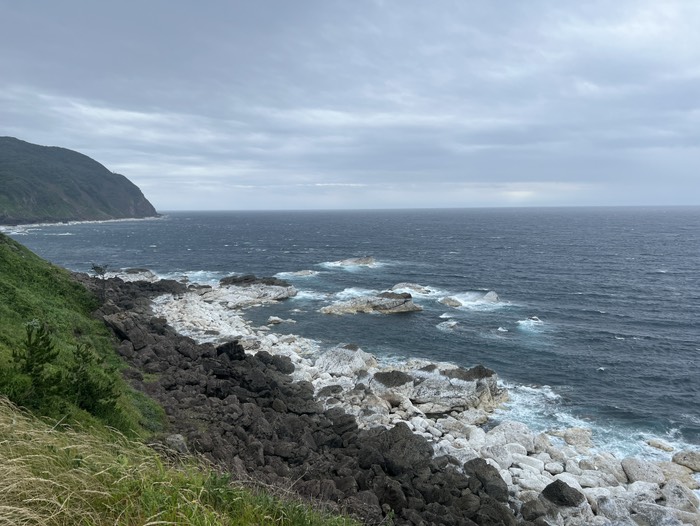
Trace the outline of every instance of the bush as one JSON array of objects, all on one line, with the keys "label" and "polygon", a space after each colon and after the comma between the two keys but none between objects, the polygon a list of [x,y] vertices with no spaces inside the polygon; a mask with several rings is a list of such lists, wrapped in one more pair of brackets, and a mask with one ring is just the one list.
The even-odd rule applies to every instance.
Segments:
[{"label": "bush", "polygon": [[55,343],[50,330],[46,324],[34,320],[26,324],[26,337],[20,348],[12,351],[12,364],[4,369],[0,378],[0,393],[4,394],[13,402],[43,414],[58,416],[62,413],[72,413],[72,408],[78,408],[111,423],[119,420],[119,411],[117,404],[119,397],[118,383],[119,373],[114,367],[109,367],[90,345],[80,342],[75,344],[72,350],[62,357]]}]

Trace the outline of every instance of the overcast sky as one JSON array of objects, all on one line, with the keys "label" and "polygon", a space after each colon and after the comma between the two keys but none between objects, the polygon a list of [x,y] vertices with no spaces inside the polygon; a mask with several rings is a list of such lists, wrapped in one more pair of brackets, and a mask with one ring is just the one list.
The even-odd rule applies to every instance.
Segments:
[{"label": "overcast sky", "polygon": [[497,206],[700,204],[700,0],[611,0],[578,2],[555,0],[354,0],[148,1],[0,0],[0,135],[78,150],[137,183],[158,210],[233,209],[382,208]]}]

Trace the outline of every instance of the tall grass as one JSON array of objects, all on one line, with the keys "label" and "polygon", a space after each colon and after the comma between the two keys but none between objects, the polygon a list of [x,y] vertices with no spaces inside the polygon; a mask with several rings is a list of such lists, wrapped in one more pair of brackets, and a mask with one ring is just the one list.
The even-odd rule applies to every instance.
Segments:
[{"label": "tall grass", "polygon": [[0,398],[0,525],[4,526],[163,525],[221,526],[236,525],[313,525],[349,526],[357,524],[349,519],[327,514],[298,501],[285,500],[234,482],[194,458],[182,459],[176,465],[142,443],[134,442],[115,432],[105,430],[98,435],[93,428],[88,432],[42,421],[20,410],[5,398]]}]

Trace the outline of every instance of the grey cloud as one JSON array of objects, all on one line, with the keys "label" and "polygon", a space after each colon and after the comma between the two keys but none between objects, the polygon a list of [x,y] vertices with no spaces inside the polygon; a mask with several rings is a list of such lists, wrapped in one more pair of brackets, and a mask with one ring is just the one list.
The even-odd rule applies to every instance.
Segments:
[{"label": "grey cloud", "polygon": [[[159,208],[233,208],[231,195],[245,196],[246,206],[269,208],[547,204],[654,204],[697,202],[698,182],[689,176],[699,161],[698,138],[700,71],[700,7],[692,0],[563,3],[507,1],[496,6],[488,1],[343,1],[330,0],[190,3],[165,1],[104,4],[82,1],[20,3],[0,0],[0,134],[78,149],[140,183]],[[169,187],[188,187],[189,204]]]}]

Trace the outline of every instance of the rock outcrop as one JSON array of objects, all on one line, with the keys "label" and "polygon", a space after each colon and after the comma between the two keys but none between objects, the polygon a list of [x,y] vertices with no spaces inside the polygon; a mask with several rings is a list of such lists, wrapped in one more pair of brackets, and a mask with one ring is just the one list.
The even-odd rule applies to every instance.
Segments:
[{"label": "rock outcrop", "polygon": [[[321,500],[327,505],[353,514],[367,524],[381,524],[391,514],[395,524],[419,525],[517,524],[516,516],[503,499],[502,484],[477,482],[463,473],[459,462],[448,457],[435,458],[431,444],[405,424],[361,430],[354,416],[338,408],[325,409],[314,397],[314,386],[308,381],[293,381],[294,364],[290,358],[262,350],[250,355],[237,340],[216,346],[212,343],[199,344],[190,338],[179,335],[151,311],[148,296],[157,296],[157,284],[147,284],[142,292],[138,284],[111,279],[107,288],[107,301],[99,312],[120,341],[119,351],[131,366],[126,375],[134,385],[159,401],[166,410],[172,428],[164,440],[178,449],[203,454],[235,475],[291,488],[302,496]],[[355,354],[349,357],[350,367],[372,366],[372,359],[346,348]]]},{"label": "rock outcrop", "polygon": [[322,308],[318,311],[325,314],[333,314],[337,315],[363,313],[370,313],[393,314],[421,311],[422,307],[414,303],[411,294],[407,293],[383,292],[375,296],[364,296],[345,301],[337,302]]}]

